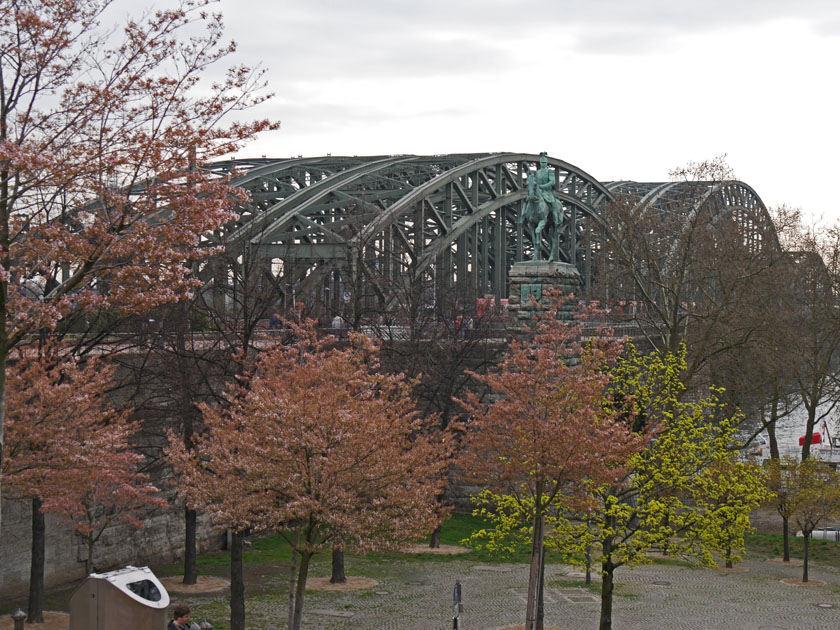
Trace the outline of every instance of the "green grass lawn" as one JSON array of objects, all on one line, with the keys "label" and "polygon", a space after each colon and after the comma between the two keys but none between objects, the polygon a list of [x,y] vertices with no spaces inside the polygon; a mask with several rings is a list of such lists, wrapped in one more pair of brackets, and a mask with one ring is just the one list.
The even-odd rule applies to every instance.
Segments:
[{"label": "green grass lawn", "polygon": [[[409,561],[428,561],[432,556],[436,560],[444,562],[457,559],[491,563],[528,563],[530,558],[530,547],[522,546],[509,557],[500,557],[484,550],[471,550],[463,554],[453,555],[426,554],[372,553],[366,555],[365,559],[371,562],[383,561],[397,557]],[[246,566],[255,563],[271,563],[288,565],[291,561],[290,546],[281,534],[251,538],[243,556]],[[485,519],[467,514],[453,513],[441,528],[441,544],[464,546],[463,540],[469,538],[473,532],[491,526]],[[229,566],[229,555],[225,551],[202,555],[198,561],[199,571],[217,574],[216,568]],[[567,556],[558,552],[548,551],[546,557],[547,562],[556,563],[569,561]],[[162,569],[164,575],[176,574],[181,565],[169,565]],[[329,551],[317,555],[315,558],[329,556]],[[418,543],[429,543],[427,538]],[[356,558],[353,554],[348,554],[348,558]]]},{"label": "green grass lawn", "polygon": [[[274,565],[289,566],[291,562],[291,547],[281,534],[249,537],[243,556],[246,573],[250,567],[257,565]],[[454,514],[442,525],[441,536],[441,545],[461,545],[462,540],[469,537],[472,532],[488,526],[481,518],[463,514]],[[225,575],[229,567],[230,558],[227,550],[202,554],[197,561],[199,574],[214,575]],[[363,565],[370,565],[398,557],[407,561],[427,561],[433,554],[370,553],[362,557],[348,554],[347,559],[364,560]],[[181,574],[183,570],[183,563],[174,563],[154,568],[158,576],[168,576]],[[457,557],[462,559],[466,558],[484,562],[500,561],[486,552],[470,551]],[[325,550],[313,558],[316,570],[324,563],[329,564],[330,556],[329,550]],[[506,560],[511,562],[528,561],[527,549],[514,558]],[[433,555],[436,560],[445,561],[450,560],[457,556]]]},{"label": "green grass lawn", "polygon": [[[355,574],[366,575],[374,573],[376,564],[398,558],[405,562],[423,562],[432,559],[441,562],[460,560],[469,560],[481,563],[528,563],[530,558],[530,549],[525,544],[508,557],[502,557],[484,550],[471,550],[459,555],[380,553],[370,553],[364,556],[347,555],[348,561],[353,560]],[[247,572],[249,566],[262,565],[288,566],[291,562],[291,547],[281,535],[253,536],[243,554]],[[441,527],[441,544],[464,546],[463,542],[475,531],[489,526],[488,522],[481,518],[467,514],[454,513]],[[754,534],[747,537],[747,556],[755,558],[781,557],[783,545],[781,535],[765,534]],[[198,560],[199,573],[211,575],[226,575],[229,565],[229,554],[225,552],[213,552],[201,556]],[[840,544],[827,541],[811,541],[810,552],[811,561],[840,564]],[[329,550],[316,555],[314,559],[313,574],[328,574],[330,557]],[[580,564],[570,555],[548,550],[546,557],[547,563],[563,563]],[[159,575],[175,575],[182,571],[182,564],[172,564],[156,568]],[[677,558],[653,558],[653,564],[689,566],[689,563]],[[791,538],[791,557],[802,558],[802,539]]]},{"label": "green grass lawn", "polygon": [[[756,533],[746,536],[746,549],[749,557],[760,558],[773,558],[782,557],[784,547],[782,534],[764,534]],[[840,543],[832,541],[820,540],[811,540],[809,544],[809,562],[824,563],[840,567]],[[802,559],[804,550],[804,538],[798,538],[791,534],[789,538],[791,558]]]}]

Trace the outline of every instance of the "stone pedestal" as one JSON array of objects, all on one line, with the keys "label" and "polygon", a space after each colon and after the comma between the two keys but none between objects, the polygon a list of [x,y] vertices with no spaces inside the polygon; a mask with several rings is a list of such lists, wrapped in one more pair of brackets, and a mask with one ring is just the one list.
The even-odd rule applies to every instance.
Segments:
[{"label": "stone pedestal", "polygon": [[[546,294],[548,289],[553,289],[565,296],[578,294],[581,284],[581,278],[576,268],[569,263],[540,261],[516,262],[509,272],[510,285],[509,300],[509,312],[515,327],[522,328],[529,326],[537,310],[547,308],[549,304]],[[562,305],[558,314],[560,319],[570,322],[577,309],[577,302],[573,300]],[[536,305],[528,298],[533,294]]]}]

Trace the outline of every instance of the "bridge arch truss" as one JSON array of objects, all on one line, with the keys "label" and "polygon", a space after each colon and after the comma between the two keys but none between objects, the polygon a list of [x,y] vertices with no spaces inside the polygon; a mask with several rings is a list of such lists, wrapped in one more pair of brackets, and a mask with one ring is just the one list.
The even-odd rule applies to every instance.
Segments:
[{"label": "bridge arch truss", "polygon": [[[283,292],[299,299],[319,299],[327,311],[337,312],[338,299],[364,302],[368,308],[383,308],[405,299],[429,303],[490,295],[504,299],[508,293],[507,274],[512,263],[530,258],[536,246],[547,255],[549,242],[531,243],[517,222],[528,173],[538,167],[538,154],[500,153],[423,156],[328,157],[220,162],[209,167],[218,174],[236,174],[232,183],[250,192],[252,203],[241,209],[239,220],[208,238],[208,245],[223,245],[230,256],[260,258],[267,273],[279,278]],[[612,196],[608,189],[582,170],[557,158],[548,158],[556,178],[556,193],[567,215],[561,234],[561,260],[576,265],[588,286],[593,275],[593,254],[602,222],[600,210]],[[204,272],[217,286],[228,281],[226,271],[210,266]]]},{"label": "bridge arch truss", "polygon": [[683,181],[652,183],[641,183],[629,181],[608,182],[604,185],[616,198],[630,198],[634,206],[633,213],[637,215],[648,214],[659,214],[671,218],[671,228],[661,234],[661,238],[672,239],[681,224],[688,226],[697,215],[702,215],[705,220],[713,223],[726,224],[726,228],[737,232],[745,249],[751,253],[770,250],[777,252],[781,251],[776,230],[767,208],[755,190],[743,182],[732,180],[728,181]]}]

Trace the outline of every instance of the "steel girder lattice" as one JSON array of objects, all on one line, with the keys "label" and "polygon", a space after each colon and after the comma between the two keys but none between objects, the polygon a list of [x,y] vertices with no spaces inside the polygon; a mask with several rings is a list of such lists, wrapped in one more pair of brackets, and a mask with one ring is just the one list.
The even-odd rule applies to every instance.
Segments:
[{"label": "steel girder lattice", "polygon": [[[502,153],[429,156],[328,157],[279,160],[232,161],[213,164],[210,169],[220,174],[234,173],[233,183],[249,191],[253,203],[240,210],[240,220],[208,238],[208,244],[224,246],[230,257],[258,257],[280,277],[283,291],[300,299],[314,297],[328,306],[342,295],[361,299],[368,308],[383,308],[405,299],[430,303],[486,295],[507,297],[507,271],[514,262],[530,257],[535,246],[547,254],[549,242],[530,243],[516,220],[526,192],[525,178],[539,163],[539,155]],[[556,177],[556,193],[567,215],[560,238],[562,260],[576,265],[588,285],[593,273],[591,253],[602,206],[611,196],[607,189],[584,171],[558,159],[548,159]],[[207,265],[204,278],[217,284],[227,282],[226,271]]]},{"label": "steel girder lattice", "polygon": [[[240,209],[239,220],[207,238],[207,244],[224,246],[228,260],[257,259],[288,298],[321,304],[323,312],[337,312],[339,299],[352,300],[354,309],[384,310],[400,302],[414,305],[451,304],[488,295],[504,299],[508,293],[508,271],[512,263],[530,258],[536,246],[547,256],[549,242],[531,243],[517,224],[527,176],[540,162],[537,154],[498,153],[425,156],[385,156],[236,160],[214,163],[208,170],[234,178],[232,183],[250,192],[252,203]],[[742,235],[744,246],[752,251],[766,247],[780,248],[765,206],[754,190],[742,182],[600,183],[584,171],[564,161],[548,157],[556,177],[556,194],[566,214],[560,237],[560,260],[577,266],[587,291],[595,274],[607,226],[603,210],[606,203],[620,197],[631,199],[637,213],[657,212],[672,215],[671,229],[679,229],[680,215],[689,221],[692,213],[702,212],[716,220],[725,220]],[[201,272],[208,286],[230,285],[233,275],[221,265],[210,263]]]},{"label": "steel girder lattice", "polygon": [[[741,237],[743,245],[750,253],[769,248],[775,251],[781,251],[774,225],[764,204],[756,192],[748,185],[739,181],[682,181],[662,183],[644,183],[621,181],[605,183],[606,188],[616,197],[631,197],[635,214],[654,212],[674,216],[674,229],[678,229],[679,222],[690,223],[694,215],[704,212],[709,221],[729,221],[732,229],[736,230]],[[662,238],[674,238],[674,233],[662,234]]]}]

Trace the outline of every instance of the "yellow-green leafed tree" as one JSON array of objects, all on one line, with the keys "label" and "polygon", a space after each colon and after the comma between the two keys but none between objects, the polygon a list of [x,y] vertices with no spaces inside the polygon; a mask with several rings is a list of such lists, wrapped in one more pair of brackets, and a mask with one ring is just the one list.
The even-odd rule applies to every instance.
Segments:
[{"label": "yellow-green leafed tree", "polygon": [[751,512],[769,499],[771,493],[768,488],[766,472],[752,463],[737,461],[733,458],[728,461],[723,460],[703,471],[696,481],[694,495],[699,516],[706,521],[706,526],[698,530],[709,550],[717,551],[724,559],[726,568],[732,568],[734,564],[742,559],[740,555],[744,549],[744,537],[746,533],[753,531],[749,518]]},{"label": "yellow-green leafed tree", "polygon": [[[720,401],[720,390],[712,389],[704,398],[685,400],[681,375],[685,368],[685,349],[670,355],[653,354],[643,357],[629,343],[625,353],[614,365],[604,404],[618,410],[635,431],[647,433],[651,438],[647,448],[629,458],[621,481],[593,486],[589,489],[596,506],[577,518],[588,523],[588,535],[581,538],[580,551],[589,542],[600,548],[602,584],[600,630],[611,630],[614,577],[616,568],[649,562],[648,550],[660,547],[704,565],[713,565],[712,552],[727,548],[738,549],[737,529],[747,523],[761,477],[755,468],[739,466],[733,461],[734,431],[740,417],[732,415]],[[739,496],[738,488],[748,488],[752,499]]]},{"label": "yellow-green leafed tree", "polygon": [[789,524],[795,513],[798,504],[799,496],[797,491],[796,478],[799,463],[797,459],[789,456],[785,456],[778,459],[770,459],[764,464],[767,472],[768,486],[771,492],[770,499],[770,504],[774,507],[781,517],[783,522],[783,562],[790,562]]},{"label": "yellow-green leafed tree", "polygon": [[[634,433],[616,411],[601,404],[609,379],[608,370],[620,351],[620,345],[606,335],[581,345],[581,326],[558,321],[554,310],[543,312],[530,339],[513,342],[497,370],[487,374],[470,374],[494,392],[493,398],[481,398],[470,392],[462,403],[469,416],[459,467],[466,479],[491,491],[482,507],[501,533],[513,534],[531,543],[531,565],[524,626],[541,630],[544,625],[544,545],[552,535],[553,520],[569,509],[586,509],[592,502],[586,491],[590,483],[613,484],[627,476],[624,467],[630,455],[645,448],[644,436]],[[487,545],[505,545],[504,536],[489,535]]]},{"label": "yellow-green leafed tree", "polygon": [[[470,543],[504,554],[534,539],[534,514],[543,520],[544,547],[587,556],[589,549],[600,555],[601,591],[600,630],[611,630],[615,570],[649,562],[650,548],[660,548],[707,566],[714,566],[713,552],[722,552],[729,561],[736,562],[752,509],[768,495],[762,470],[736,462],[734,433],[741,415],[731,413],[720,400],[721,390],[711,389],[705,397],[687,399],[681,377],[685,369],[685,348],[674,354],[640,355],[629,342],[624,353],[608,366],[603,363],[605,382],[600,394],[602,412],[614,429],[612,445],[586,440],[596,423],[580,427],[563,414],[558,423],[577,430],[578,443],[570,433],[562,443],[567,449],[584,447],[611,454],[600,459],[600,477],[580,475],[557,480],[551,485],[552,501],[545,501],[545,481],[539,486],[541,468],[535,466],[536,455],[555,448],[551,442],[533,439],[531,454],[513,431],[499,432],[493,449],[485,448],[475,452],[496,454],[489,460],[499,467],[499,478],[508,484],[496,484],[476,497],[476,513],[492,521],[494,528],[474,533]],[[616,439],[621,424],[634,448]],[[532,361],[515,373],[529,376],[524,367],[533,369],[540,362]],[[526,416],[504,408],[506,419]],[[506,466],[521,460],[515,475]],[[522,379],[534,391],[533,379]]]},{"label": "yellow-green leafed tree", "polygon": [[803,582],[808,582],[809,541],[813,531],[821,524],[828,520],[840,517],[840,474],[824,462],[811,458],[800,462],[788,470],[796,490],[796,505],[792,516],[804,535],[803,556]]}]

